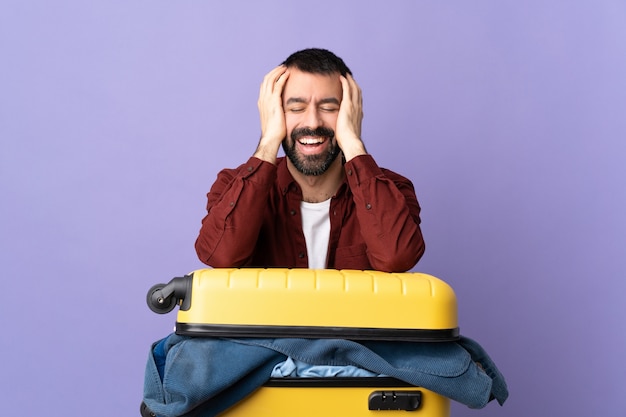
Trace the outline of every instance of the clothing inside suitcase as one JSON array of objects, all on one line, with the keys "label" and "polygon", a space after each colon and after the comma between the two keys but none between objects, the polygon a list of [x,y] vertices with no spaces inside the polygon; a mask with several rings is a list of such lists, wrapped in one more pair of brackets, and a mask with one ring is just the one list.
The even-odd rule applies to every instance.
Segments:
[{"label": "clothing inside suitcase", "polygon": [[[175,334],[188,340],[235,339],[239,342],[265,340],[310,339],[310,344],[320,339],[344,339],[348,341],[379,343],[419,343],[432,346],[447,346],[460,338],[456,314],[456,298],[450,287],[438,278],[419,273],[390,274],[371,271],[252,269],[206,270],[173,279],[168,285],[160,284],[150,289],[147,298],[148,304],[154,312],[165,313],[179,305]],[[420,410],[424,416],[449,416],[449,399],[427,389],[385,376],[361,378],[265,378],[262,385],[243,401],[239,401],[220,415],[232,417],[248,415],[275,417],[285,415],[307,416],[305,408],[315,415],[365,415],[392,412],[379,410]],[[191,416],[215,415],[215,408],[201,405],[178,415]],[[338,413],[339,402],[348,408]],[[145,408],[142,415],[153,415]]]}]

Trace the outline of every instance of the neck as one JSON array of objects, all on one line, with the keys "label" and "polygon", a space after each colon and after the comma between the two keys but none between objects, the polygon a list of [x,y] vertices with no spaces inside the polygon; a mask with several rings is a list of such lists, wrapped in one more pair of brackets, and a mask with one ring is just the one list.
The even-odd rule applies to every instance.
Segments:
[{"label": "neck", "polygon": [[339,156],[331,165],[326,172],[321,175],[313,176],[304,175],[296,169],[287,157],[287,165],[289,171],[302,190],[303,199],[305,202],[316,203],[328,200],[334,195],[344,179],[344,173],[341,159]]}]

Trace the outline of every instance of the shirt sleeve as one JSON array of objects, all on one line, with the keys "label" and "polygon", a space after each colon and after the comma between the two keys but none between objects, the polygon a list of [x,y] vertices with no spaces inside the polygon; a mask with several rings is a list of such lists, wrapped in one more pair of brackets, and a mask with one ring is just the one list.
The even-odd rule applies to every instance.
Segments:
[{"label": "shirt sleeve", "polygon": [[354,158],[345,164],[346,176],[355,202],[356,212],[361,228],[361,233],[366,243],[368,260],[374,269],[387,272],[404,272],[413,268],[424,253],[425,246],[420,227],[420,208],[411,181],[396,173],[379,167],[371,155],[363,155]]},{"label": "shirt sleeve", "polygon": [[261,227],[270,189],[275,181],[277,168],[272,164],[251,156],[247,162],[236,169],[225,169],[218,174],[217,179],[207,195],[207,215],[203,218],[201,227],[195,246],[198,257],[204,263],[215,268],[222,267],[236,267],[245,266],[252,257]]}]

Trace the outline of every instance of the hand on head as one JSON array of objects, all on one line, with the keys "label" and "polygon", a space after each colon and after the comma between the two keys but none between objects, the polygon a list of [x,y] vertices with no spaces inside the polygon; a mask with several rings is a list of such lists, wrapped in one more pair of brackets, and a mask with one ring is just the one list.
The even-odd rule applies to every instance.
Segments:
[{"label": "hand on head", "polygon": [[286,129],[284,112],[282,102],[282,94],[284,86],[289,76],[289,71],[284,65],[280,65],[268,73],[264,78],[260,88],[258,103],[261,126],[261,137],[255,156],[261,159],[274,163],[282,141],[286,135]]}]

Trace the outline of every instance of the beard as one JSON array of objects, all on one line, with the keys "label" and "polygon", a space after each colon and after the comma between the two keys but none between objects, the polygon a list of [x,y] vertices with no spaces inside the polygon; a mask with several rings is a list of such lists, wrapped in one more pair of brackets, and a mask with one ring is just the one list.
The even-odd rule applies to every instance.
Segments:
[{"label": "beard", "polygon": [[[296,169],[301,173],[308,176],[318,176],[325,173],[340,153],[340,148],[333,140],[335,136],[333,130],[325,127],[320,127],[316,129],[304,128],[294,129],[290,134],[291,142],[285,138],[282,143],[283,150]],[[299,138],[305,136],[309,136],[326,137],[329,143],[327,149],[322,153],[315,155],[303,155],[298,153],[296,146]]]}]

